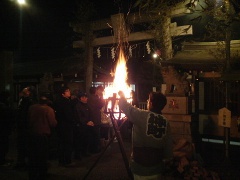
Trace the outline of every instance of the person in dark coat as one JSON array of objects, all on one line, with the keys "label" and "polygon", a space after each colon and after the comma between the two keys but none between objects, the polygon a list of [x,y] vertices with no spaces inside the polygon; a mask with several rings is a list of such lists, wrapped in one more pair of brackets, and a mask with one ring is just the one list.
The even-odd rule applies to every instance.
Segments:
[{"label": "person in dark coat", "polygon": [[18,105],[16,121],[17,127],[17,162],[15,166],[17,168],[23,168],[27,167],[26,160],[26,159],[28,156],[28,129],[29,125],[28,116],[28,110],[30,106],[36,103],[36,101],[33,95],[34,94],[34,90],[33,87],[27,87],[22,90],[22,96],[20,100]]},{"label": "person in dark coat", "polygon": [[69,166],[69,167],[73,165],[72,160],[73,140],[74,117],[73,105],[73,101],[70,99],[71,95],[71,93],[68,87],[64,87],[60,89],[59,96],[54,103],[54,107],[58,124],[56,128],[57,134],[58,134],[59,144],[59,165],[62,166]]},{"label": "person in dark coat", "polygon": [[53,109],[49,106],[48,105],[49,101],[47,97],[43,95],[39,98],[39,103],[34,105],[30,106],[29,111],[29,180],[43,180],[47,178],[47,164],[49,151],[48,150],[48,143],[51,132],[51,128],[55,127],[57,124],[57,122],[55,118],[55,113]]},{"label": "person in dark coat", "polygon": [[11,133],[13,124],[14,122],[14,111],[9,104],[9,102],[8,98],[10,97],[10,93],[6,91],[2,91],[0,94],[0,165],[10,165],[10,163],[6,160],[6,156],[9,150],[9,137]]},{"label": "person in dark coat", "polygon": [[92,140],[93,136],[92,137],[93,131],[93,127],[94,123],[91,121],[90,116],[90,110],[87,103],[88,99],[87,94],[82,92],[79,92],[77,95],[78,101],[75,106],[75,123],[76,123],[74,133],[75,134],[74,137],[75,141],[74,145],[75,149],[75,158],[77,159],[81,159],[81,156],[89,156],[89,151],[88,153],[89,148],[89,145]]},{"label": "person in dark coat", "polygon": [[101,86],[96,87],[91,87],[89,91],[90,94],[88,100],[88,105],[90,109],[91,114],[90,115],[90,119],[93,121],[94,125],[94,133],[93,131],[94,140],[90,146],[90,152],[93,153],[97,153],[101,152],[101,147],[100,140],[101,136],[100,132],[101,124],[101,110],[102,108],[105,104],[104,100],[102,98],[102,94],[104,90],[105,89]]}]

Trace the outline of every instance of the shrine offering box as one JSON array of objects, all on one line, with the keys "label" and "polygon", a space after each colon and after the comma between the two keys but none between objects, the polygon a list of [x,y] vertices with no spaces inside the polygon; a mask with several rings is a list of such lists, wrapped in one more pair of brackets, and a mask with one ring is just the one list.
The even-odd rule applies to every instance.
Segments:
[{"label": "shrine offering box", "polygon": [[192,102],[190,98],[188,97],[181,97],[167,96],[167,103],[163,110],[162,111],[163,114],[190,114],[192,110]]}]

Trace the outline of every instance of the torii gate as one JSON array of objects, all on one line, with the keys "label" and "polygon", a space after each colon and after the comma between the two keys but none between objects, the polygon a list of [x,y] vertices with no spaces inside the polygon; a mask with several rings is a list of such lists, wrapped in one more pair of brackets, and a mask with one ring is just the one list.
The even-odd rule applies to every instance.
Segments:
[{"label": "torii gate", "polygon": [[[134,32],[129,34],[127,30],[126,22],[129,24],[135,24],[152,21],[154,18],[151,19],[148,15],[142,15],[142,16],[137,13],[129,14],[126,21],[124,15],[124,14],[120,13],[111,16],[111,18],[92,22],[87,24],[70,24],[74,31],[80,33],[85,32],[84,40],[80,41],[73,41],[73,48],[79,48],[84,47],[86,50],[86,54],[85,59],[87,63],[86,72],[86,90],[90,88],[92,84],[93,74],[93,66],[94,62],[93,55],[93,47],[102,45],[113,44],[121,42],[127,42],[145,40],[154,39],[153,35],[151,31],[139,32]],[[171,23],[171,18],[174,17],[181,16],[185,14],[190,12],[186,7],[187,2],[182,2],[175,6],[171,9],[169,17],[166,17],[162,27],[162,33],[166,34],[165,38],[162,40],[165,47],[163,50],[164,58],[167,60],[172,58],[172,43],[171,36],[189,35],[193,34],[191,25],[179,26],[175,23]],[[108,29],[113,27],[114,36],[110,36],[97,38],[92,37],[94,36],[93,32],[100,30]],[[83,27],[87,25],[88,29],[84,31]]]}]

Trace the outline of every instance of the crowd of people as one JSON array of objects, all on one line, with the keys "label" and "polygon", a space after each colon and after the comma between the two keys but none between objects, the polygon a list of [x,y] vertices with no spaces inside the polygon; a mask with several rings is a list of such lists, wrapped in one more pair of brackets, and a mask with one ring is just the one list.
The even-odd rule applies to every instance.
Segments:
[{"label": "crowd of people", "polygon": [[[15,168],[28,167],[29,177],[30,180],[42,180],[46,179],[48,166],[47,164],[49,152],[49,139],[53,130],[57,134],[58,145],[57,149],[59,166],[68,167],[77,167],[72,158],[79,160],[84,156],[92,156],[90,155],[102,152],[101,141],[102,136],[106,140],[108,135],[109,129],[102,125],[101,116],[101,112],[105,104],[103,97],[104,88],[101,86],[95,87],[91,87],[88,94],[84,92],[78,92],[73,95],[68,87],[64,86],[59,91],[54,101],[51,101],[46,94],[40,94],[38,99],[34,98],[32,87],[27,87],[22,90],[17,110],[13,110],[8,103],[9,94],[0,93],[0,114],[3,118],[0,122],[0,148],[0,166],[6,163],[6,155],[8,151],[9,137],[13,124],[16,124],[17,140],[17,156]],[[147,106],[148,111],[139,109],[137,101],[135,101],[131,104],[127,102],[123,93],[119,90],[119,107],[127,117],[133,128],[132,135],[132,155],[130,163],[130,167],[135,180],[150,179],[156,180],[160,178],[164,167],[164,161],[172,158],[172,142],[169,123],[167,119],[161,115],[161,111],[166,104],[166,97],[161,93],[150,93]]]},{"label": "crowd of people", "polygon": [[100,141],[101,139],[101,110],[105,104],[102,94],[104,90],[103,86],[91,87],[88,94],[84,92],[79,91],[72,95],[69,88],[65,86],[60,88],[54,100],[51,100],[47,94],[42,93],[36,98],[33,87],[26,87],[21,91],[17,109],[12,108],[9,103],[10,93],[5,92],[5,91],[0,94],[0,113],[1,117],[0,126],[0,165],[6,165],[7,163],[6,156],[8,152],[9,144],[9,137],[14,127],[17,135],[17,157],[14,163],[14,168],[24,168],[29,170],[29,179],[37,179],[42,180],[46,179],[48,165],[47,164],[49,152],[49,140],[53,131],[57,137],[57,149],[59,166],[70,167],[76,167],[76,165],[73,161],[73,158],[80,161],[82,157],[100,153],[102,149]]}]

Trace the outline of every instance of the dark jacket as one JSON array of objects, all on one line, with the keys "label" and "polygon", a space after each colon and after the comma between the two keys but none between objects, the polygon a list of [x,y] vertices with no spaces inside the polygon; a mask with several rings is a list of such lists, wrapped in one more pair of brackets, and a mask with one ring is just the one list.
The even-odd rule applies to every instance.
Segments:
[{"label": "dark jacket", "polygon": [[0,102],[0,136],[6,136],[10,135],[14,121],[14,110],[4,103],[2,102]]},{"label": "dark jacket", "polygon": [[97,95],[90,95],[88,98],[88,103],[87,103],[90,109],[90,118],[92,122],[93,120],[94,125],[100,125],[101,123],[101,111],[100,113],[101,108],[105,105],[104,100],[99,98]]},{"label": "dark jacket", "polygon": [[30,106],[34,104],[35,104],[35,102],[32,97],[22,97],[17,110],[17,125],[19,130],[24,131],[28,129],[28,123],[29,125],[28,118],[28,111]]},{"label": "dark jacket", "polygon": [[51,131],[51,128],[56,126],[57,124],[57,122],[55,118],[55,114],[53,109],[47,105],[37,104],[30,106],[29,111],[29,121],[30,133],[36,135],[50,135]]},{"label": "dark jacket", "polygon": [[87,103],[84,103],[80,101],[79,100],[75,106],[75,118],[76,124],[85,125],[90,121],[91,121],[90,116],[90,110]]},{"label": "dark jacket", "polygon": [[73,107],[74,105],[72,100],[67,98],[61,97],[54,102],[54,107],[56,115],[56,119],[58,123],[57,128],[62,128],[67,130],[69,128],[73,128],[74,122],[74,114]]}]

